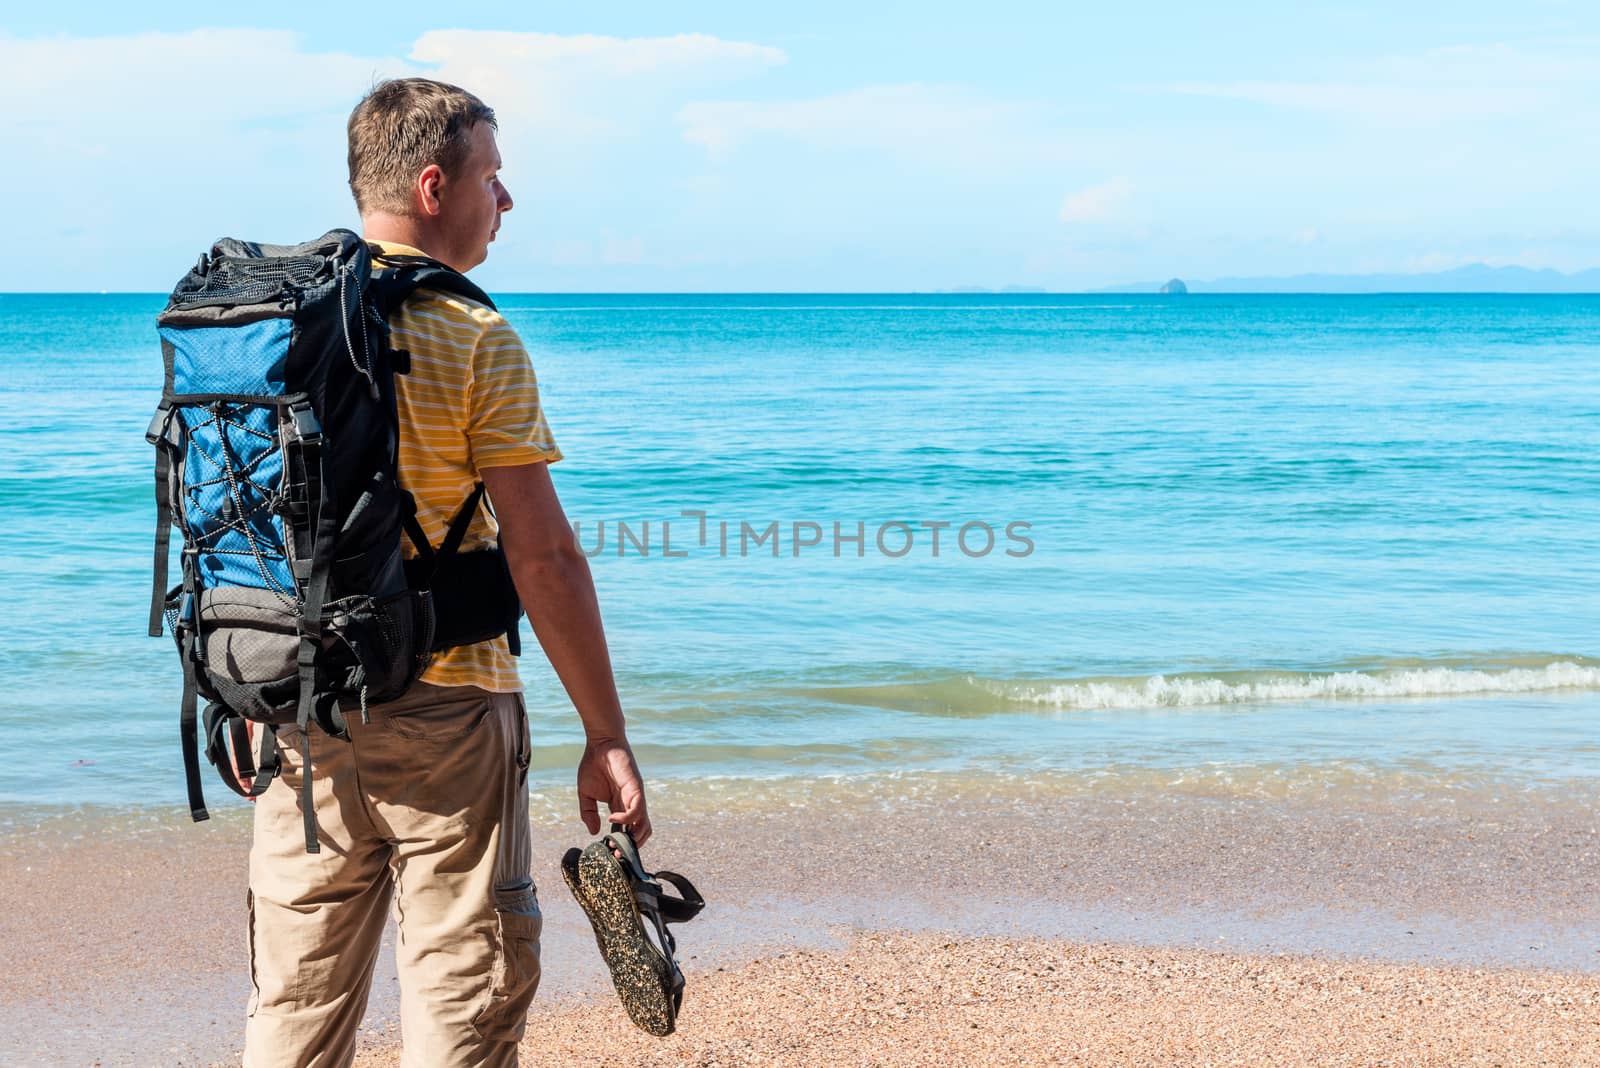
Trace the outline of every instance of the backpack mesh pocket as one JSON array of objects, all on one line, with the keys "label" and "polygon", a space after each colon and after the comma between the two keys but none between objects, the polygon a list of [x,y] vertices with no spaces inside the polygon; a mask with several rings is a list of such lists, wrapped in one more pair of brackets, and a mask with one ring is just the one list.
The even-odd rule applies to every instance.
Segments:
[{"label": "backpack mesh pocket", "polygon": [[335,658],[346,670],[342,688],[354,693],[365,689],[365,700],[374,704],[401,696],[429,664],[434,623],[431,598],[426,591],[408,590],[383,599],[362,596],[342,599],[328,605],[327,631],[338,639],[346,655]]},{"label": "backpack mesh pocket", "polygon": [[210,258],[202,283],[173,297],[172,306],[187,308],[212,305],[246,305],[263,303],[280,298],[286,291],[311,284],[324,274],[327,268],[326,258],[317,254],[297,257],[248,257],[216,256]]}]

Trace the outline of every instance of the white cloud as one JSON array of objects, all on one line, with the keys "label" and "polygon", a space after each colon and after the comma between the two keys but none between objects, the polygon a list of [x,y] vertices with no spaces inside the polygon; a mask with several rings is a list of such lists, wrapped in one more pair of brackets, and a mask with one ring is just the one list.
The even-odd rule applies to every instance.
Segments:
[{"label": "white cloud", "polygon": [[[467,85],[496,108],[517,214],[488,268],[549,261],[638,272],[672,262],[809,263],[864,278],[870,256],[900,256],[934,283],[946,256],[964,271],[974,254],[1011,264],[1070,243],[1075,259],[1059,270],[1137,277],[1139,249],[1189,249],[1223,273],[1261,273],[1278,254],[1297,270],[1363,248],[1421,247],[1460,256],[1592,261],[1596,240],[1582,213],[1595,177],[1600,88],[1600,41],[1573,38],[1530,49],[1488,44],[1328,62],[1266,54],[1210,82],[1159,83],[1162,99],[1067,74],[1050,99],[1003,98],[995,86],[824,83],[811,97],[772,100],[759,81],[790,60],[781,49],[697,33],[635,38],[458,30],[426,32],[391,56],[315,50],[293,32],[219,29],[106,37],[0,38],[0,134],[7,142],[0,194],[31,207],[11,220],[13,242],[56,250],[55,288],[169,285],[168,268],[221,231],[282,241],[354,219],[343,176],[344,115],[377,77],[419,73]],[[1170,80],[1173,75],[1129,59],[1128,79]],[[1501,236],[1458,249],[1450,235],[1488,228]],[[153,264],[154,278],[124,278],[131,260]],[[1578,226],[1568,236],[1537,237],[1531,227]],[[25,269],[10,285],[45,285]],[[1063,198],[1063,174],[1085,183]],[[1067,227],[1038,227],[1054,210]]]},{"label": "white cloud", "polygon": [[587,34],[568,36],[540,33],[450,30],[426,32],[412,48],[412,59],[431,64],[473,61],[492,67],[508,63],[531,65],[545,71],[564,69],[586,76],[696,78],[707,71],[752,72],[788,62],[782,49],[750,43],[728,41],[700,33],[653,38],[619,38]]},{"label": "white cloud", "polygon": [[777,138],[825,148],[891,152],[963,165],[1016,158],[1019,152],[1050,155],[1053,138],[1033,126],[1030,107],[986,98],[960,87],[908,84],[866,87],[811,99],[783,101],[706,101],[687,104],[676,113],[685,141],[702,146],[714,160],[726,160],[740,145],[762,138]]},{"label": "white cloud", "polygon": [[1068,223],[1102,223],[1115,219],[1131,196],[1132,186],[1128,178],[1119,176],[1102,183],[1082,189],[1066,196],[1059,210],[1059,220]]},{"label": "white cloud", "polygon": [[1385,56],[1358,67],[1375,79],[1408,84],[1445,84],[1491,86],[1553,86],[1580,84],[1592,87],[1600,77],[1600,59],[1596,59],[1600,39],[1569,39],[1558,46],[1532,51],[1503,44],[1436,47],[1416,54]]},{"label": "white cloud", "polygon": [[[302,51],[297,33],[243,29],[204,29],[181,33],[148,33],[117,37],[20,39],[0,35],[0,127],[64,130],[90,128],[104,135],[129,134],[173,140],[213,135],[215,122],[235,126],[252,121],[292,118],[331,107],[342,108],[376,78],[409,72],[409,66],[397,58],[365,57],[339,52],[315,53]],[[240,78],[243,69],[263,72],[258,77]]]},{"label": "white cloud", "polygon": [[1312,111],[1365,121],[1402,124],[1424,124],[1448,120],[1472,120],[1521,114],[1538,110],[1549,103],[1549,94],[1534,87],[1433,86],[1365,84],[1268,82],[1238,82],[1230,83],[1182,83],[1172,87],[1180,94],[1249,101],[1280,109]]},{"label": "white cloud", "polygon": [[[501,120],[501,147],[523,219],[568,238],[572,204],[595,210],[605,194],[620,195],[629,185],[610,171],[651,157],[655,145],[679,143],[671,116],[693,93],[759,74],[788,61],[781,49],[698,34],[641,38],[463,31],[424,32],[403,56],[313,50],[293,31],[203,28],[179,33],[21,38],[0,33],[0,134],[9,146],[0,176],[0,195],[36,206],[28,218],[13,220],[12,237],[23,244],[57,246],[66,260],[105,262],[105,246],[139,250],[152,264],[178,263],[177,254],[225,232],[277,241],[303,238],[307,229],[355,223],[344,175],[345,121],[351,107],[381,77],[422,75],[462,84],[494,106]],[[650,244],[629,237],[587,254],[590,260],[621,264],[642,261]],[[168,266],[157,266],[154,279],[132,283],[153,288],[167,284]]]},{"label": "white cloud", "polygon": [[788,62],[783,50],[695,33],[655,38],[620,38],[591,35],[564,36],[539,33],[451,30],[426,32],[414,44],[409,58],[426,66],[429,76],[467,86],[511,120],[503,124],[503,136],[536,131],[547,137],[553,133],[586,140],[622,136],[637,129],[647,115],[676,103],[686,91],[754,75]]},{"label": "white cloud", "polygon": [[[6,167],[0,170],[0,197],[34,206],[28,217],[11,219],[12,238],[24,244],[53,246],[62,262],[110,261],[110,268],[77,266],[72,286],[98,271],[110,271],[121,286],[167,284],[177,256],[226,231],[273,241],[305,239],[309,230],[353,222],[353,206],[345,186],[343,123],[350,107],[375,79],[412,70],[401,58],[307,51],[294,32],[218,29],[105,37],[22,39],[0,35],[0,136],[6,140]],[[136,249],[155,277],[129,278],[129,256],[105,254]]]},{"label": "white cloud", "polygon": [[1501,44],[1439,47],[1408,55],[1391,55],[1345,65],[1324,79],[1289,81],[1187,82],[1169,87],[1186,95],[1250,101],[1277,109],[1315,112],[1364,122],[1411,126],[1447,121],[1475,121],[1516,116],[1540,117],[1582,98],[1592,100],[1600,80],[1600,62],[1594,57],[1599,41],[1573,41],[1536,52]]},{"label": "white cloud", "polygon": [[[527,126],[616,131],[641,110],[674,105],[691,90],[755,74],[788,61],[781,49],[695,34],[633,39],[485,31],[430,31],[418,37],[407,58],[304,51],[299,35],[287,30],[203,29],[180,33],[148,33],[114,37],[0,38],[0,128],[82,128],[169,140],[203,138],[254,122],[292,122],[314,113],[344,114],[377,78],[420,74],[462,84]],[[239,77],[245,67],[262,72],[259,80]],[[661,100],[667,91],[677,92],[678,100]]]}]

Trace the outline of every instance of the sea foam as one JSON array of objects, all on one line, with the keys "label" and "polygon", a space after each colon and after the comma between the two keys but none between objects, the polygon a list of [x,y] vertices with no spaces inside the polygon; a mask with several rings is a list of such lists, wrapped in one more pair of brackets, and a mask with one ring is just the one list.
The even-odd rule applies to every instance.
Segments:
[{"label": "sea foam", "polygon": [[1324,699],[1329,700],[1503,694],[1560,690],[1600,690],[1600,667],[1562,660],[1540,666],[1490,670],[1437,667],[1376,671],[1355,671],[1291,674],[1252,673],[1256,677],[1189,675],[1088,679],[1044,684],[975,679],[971,683],[1002,701],[1064,710],[1125,709],[1245,704]]}]

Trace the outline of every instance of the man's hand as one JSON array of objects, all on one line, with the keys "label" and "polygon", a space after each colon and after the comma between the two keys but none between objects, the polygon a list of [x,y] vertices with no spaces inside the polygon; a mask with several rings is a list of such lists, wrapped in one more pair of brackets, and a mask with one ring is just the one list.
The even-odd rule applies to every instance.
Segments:
[{"label": "man's hand", "polygon": [[590,834],[599,834],[601,821],[598,811],[598,801],[605,801],[610,809],[609,822],[629,827],[637,844],[642,846],[650,837],[651,831],[642,779],[630,747],[626,742],[590,741],[578,765],[577,782],[580,815]]}]

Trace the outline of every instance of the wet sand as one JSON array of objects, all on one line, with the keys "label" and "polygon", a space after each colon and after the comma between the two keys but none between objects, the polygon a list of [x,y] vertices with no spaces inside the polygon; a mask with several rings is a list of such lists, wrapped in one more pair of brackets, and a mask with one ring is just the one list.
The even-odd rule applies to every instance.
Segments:
[{"label": "wet sand", "polygon": [[[1270,800],[1184,794],[1066,795],[1024,784],[884,780],[865,787],[823,782],[784,802],[656,792],[657,834],[646,861],[693,876],[711,903],[705,916],[679,931],[691,996],[682,1035],[661,1044],[633,1034],[615,1006],[583,919],[554,872],[561,849],[585,838],[577,822],[542,811],[535,821],[536,871],[547,921],[544,983],[530,1023],[527,1063],[597,1064],[591,1035],[617,1035],[612,1063],[785,1064],[826,1052],[842,1063],[1494,1063],[1599,1064],[1600,848],[1592,799],[1549,797]],[[243,941],[245,814],[239,810],[194,828],[176,816],[57,816],[8,830],[0,845],[0,1063],[138,1065],[234,1064],[248,979]],[[395,969],[386,949],[368,1017],[370,1064],[394,1063]]]}]

